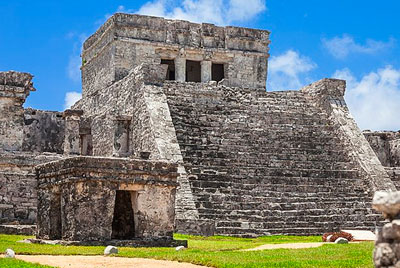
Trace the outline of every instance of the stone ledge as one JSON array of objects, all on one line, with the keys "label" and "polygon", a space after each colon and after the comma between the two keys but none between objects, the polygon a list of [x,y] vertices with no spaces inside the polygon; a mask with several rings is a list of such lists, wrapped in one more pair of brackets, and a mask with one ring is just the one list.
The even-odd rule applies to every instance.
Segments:
[{"label": "stone ledge", "polygon": [[30,239],[25,240],[26,243],[41,244],[59,245],[70,246],[106,246],[110,245],[122,247],[172,247],[183,246],[187,248],[188,246],[187,240],[158,239],[144,240],[145,239],[123,240],[119,240],[97,241],[76,241],[54,240]]},{"label": "stone ledge", "polygon": [[0,233],[2,234],[21,235],[35,235],[36,231],[36,225],[0,225]]}]

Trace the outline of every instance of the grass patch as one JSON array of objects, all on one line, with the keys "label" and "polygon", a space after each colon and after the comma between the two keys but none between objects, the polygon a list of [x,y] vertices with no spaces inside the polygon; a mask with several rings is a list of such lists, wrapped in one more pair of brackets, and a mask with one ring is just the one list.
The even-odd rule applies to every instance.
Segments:
[{"label": "grass patch", "polygon": [[[164,260],[172,260],[222,268],[251,267],[284,267],[373,267],[372,260],[373,243],[369,242],[354,244],[343,244],[341,245],[331,244],[316,248],[302,249],[279,249],[259,251],[250,251],[244,252],[238,250],[255,247],[265,244],[291,243],[304,242],[320,242],[322,237],[316,236],[273,236],[254,238],[238,238],[219,236],[208,237],[192,236],[176,234],[175,239],[188,239],[189,248],[185,250],[176,252],[174,248],[128,248],[120,247],[118,256],[125,257],[133,257],[150,258]],[[76,255],[102,255],[104,247],[69,246],[29,244],[17,243],[16,241],[27,238],[26,236],[4,235],[0,235],[0,252],[4,252],[7,248],[11,248],[18,254]]]},{"label": "grass patch", "polygon": [[49,268],[52,266],[47,266],[43,265],[35,264],[30,263],[14,259],[10,259],[0,258],[0,267],[5,268]]}]

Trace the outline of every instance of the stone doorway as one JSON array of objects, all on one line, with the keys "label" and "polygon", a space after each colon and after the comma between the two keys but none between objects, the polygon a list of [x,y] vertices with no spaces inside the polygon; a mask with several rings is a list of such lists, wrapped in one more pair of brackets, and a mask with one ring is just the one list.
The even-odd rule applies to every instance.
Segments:
[{"label": "stone doorway", "polygon": [[61,193],[59,189],[56,189],[52,196],[51,197],[49,216],[50,216],[50,224],[49,229],[50,227],[49,239],[53,240],[57,240],[62,238],[62,229],[61,208]]},{"label": "stone doorway", "polygon": [[218,82],[225,78],[224,71],[224,64],[222,64],[212,63],[212,80]]},{"label": "stone doorway", "polygon": [[117,190],[116,193],[114,209],[114,213],[112,225],[112,234],[111,239],[117,239],[122,240],[133,239],[135,236],[135,220],[133,204],[134,200],[136,200],[135,195],[136,197],[136,192],[129,191]]},{"label": "stone doorway", "polygon": [[201,82],[201,66],[200,61],[193,61],[187,60],[186,63],[186,81],[189,82]]},{"label": "stone doorway", "polygon": [[167,73],[166,76],[166,80],[175,80],[175,64],[174,60],[162,59],[161,60],[161,64],[165,64],[168,65]]}]

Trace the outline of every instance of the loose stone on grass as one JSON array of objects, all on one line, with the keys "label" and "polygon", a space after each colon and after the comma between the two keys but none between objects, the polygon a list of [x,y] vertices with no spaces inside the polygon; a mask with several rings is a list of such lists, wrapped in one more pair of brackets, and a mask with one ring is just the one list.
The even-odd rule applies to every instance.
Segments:
[{"label": "loose stone on grass", "polygon": [[118,254],[118,248],[114,246],[107,246],[104,251],[104,255],[117,254]]},{"label": "loose stone on grass", "polygon": [[7,249],[5,253],[5,258],[15,258],[15,252],[11,249]]},{"label": "loose stone on grass", "polygon": [[336,239],[334,243],[337,244],[348,244],[349,241],[345,238],[340,237]]}]

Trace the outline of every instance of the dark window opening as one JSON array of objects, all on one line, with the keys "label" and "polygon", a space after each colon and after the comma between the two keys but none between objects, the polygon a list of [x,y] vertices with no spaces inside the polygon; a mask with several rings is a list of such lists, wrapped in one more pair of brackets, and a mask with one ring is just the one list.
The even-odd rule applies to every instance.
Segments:
[{"label": "dark window opening", "polygon": [[129,135],[130,131],[130,121],[126,120],[117,120],[116,123],[114,137],[114,155],[119,156],[128,156],[130,153],[130,139]]},{"label": "dark window opening", "polygon": [[133,192],[127,191],[123,191],[117,190],[116,195],[114,209],[114,215],[112,225],[112,239],[133,239],[135,236],[135,227],[134,212],[132,204],[132,196]]},{"label": "dark window opening", "polygon": [[224,66],[223,64],[219,64],[213,63],[212,66],[212,80],[218,82],[224,79]]},{"label": "dark window opening", "polygon": [[89,156],[93,155],[93,148],[92,139],[92,135],[88,134],[82,134],[80,135],[81,149],[81,155],[85,156]]},{"label": "dark window opening", "polygon": [[61,193],[59,192],[55,192],[51,197],[49,216],[50,218],[50,222],[49,239],[54,240],[60,240],[62,237],[62,230],[61,209]]},{"label": "dark window opening", "polygon": [[165,64],[168,65],[167,73],[166,76],[166,80],[175,80],[175,64],[174,60],[171,60],[161,59],[161,64]]},{"label": "dark window opening", "polygon": [[186,81],[189,82],[201,82],[201,66],[200,61],[193,61],[187,60],[186,63]]}]

